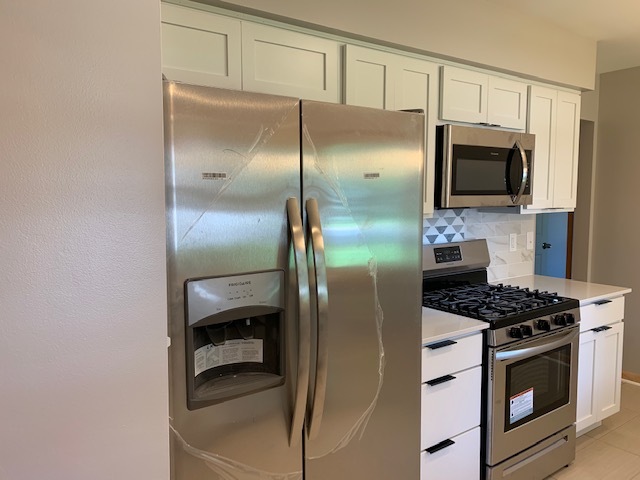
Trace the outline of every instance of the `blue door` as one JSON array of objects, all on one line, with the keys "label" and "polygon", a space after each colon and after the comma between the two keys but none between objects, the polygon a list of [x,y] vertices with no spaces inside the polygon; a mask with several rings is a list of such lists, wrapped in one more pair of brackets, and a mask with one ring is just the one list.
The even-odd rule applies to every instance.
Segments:
[{"label": "blue door", "polygon": [[566,278],[567,254],[568,213],[548,213],[536,215],[536,235],[535,258],[535,274],[562,278]]}]

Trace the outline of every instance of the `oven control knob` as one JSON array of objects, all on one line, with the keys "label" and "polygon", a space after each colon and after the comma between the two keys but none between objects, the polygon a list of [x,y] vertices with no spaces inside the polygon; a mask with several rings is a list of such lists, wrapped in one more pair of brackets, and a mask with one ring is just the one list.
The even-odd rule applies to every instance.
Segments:
[{"label": "oven control knob", "polygon": [[572,313],[566,313],[565,315],[567,325],[568,324],[575,324],[575,315]]},{"label": "oven control knob", "polygon": [[540,330],[546,331],[550,331],[551,327],[550,322],[544,319],[540,319],[536,321],[536,328]]},{"label": "oven control knob", "polygon": [[524,336],[529,336],[533,335],[533,330],[531,326],[529,325],[521,325],[520,328]]},{"label": "oven control knob", "polygon": [[555,325],[561,326],[565,326],[567,325],[567,321],[565,315],[566,314],[561,314],[554,316],[553,320]]},{"label": "oven control knob", "polygon": [[510,337],[515,338],[523,338],[523,332],[521,328],[522,327],[516,326],[510,328],[509,333]]}]

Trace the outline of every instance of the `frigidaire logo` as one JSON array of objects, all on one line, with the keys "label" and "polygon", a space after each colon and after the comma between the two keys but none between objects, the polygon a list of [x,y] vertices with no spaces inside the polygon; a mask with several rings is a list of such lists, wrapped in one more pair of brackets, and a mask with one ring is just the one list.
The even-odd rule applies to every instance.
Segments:
[{"label": "frigidaire logo", "polygon": [[241,281],[239,282],[235,282],[229,283],[230,288],[231,287],[236,286],[250,285],[251,283],[251,281]]}]

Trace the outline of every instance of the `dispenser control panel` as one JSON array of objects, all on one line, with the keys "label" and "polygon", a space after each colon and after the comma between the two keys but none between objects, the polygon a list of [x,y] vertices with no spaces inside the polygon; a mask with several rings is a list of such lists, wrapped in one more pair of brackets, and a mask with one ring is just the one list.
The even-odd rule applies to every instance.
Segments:
[{"label": "dispenser control panel", "polygon": [[188,309],[189,325],[192,325],[202,319],[228,310],[251,306],[266,306],[280,308],[284,308],[284,291],[283,287],[284,273],[281,269],[272,271],[260,272],[238,275],[192,280],[186,280],[186,292],[188,299]]}]

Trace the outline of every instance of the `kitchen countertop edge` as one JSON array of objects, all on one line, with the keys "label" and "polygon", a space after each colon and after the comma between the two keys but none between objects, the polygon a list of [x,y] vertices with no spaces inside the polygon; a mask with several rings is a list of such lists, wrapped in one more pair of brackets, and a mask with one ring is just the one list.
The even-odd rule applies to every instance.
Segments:
[{"label": "kitchen countertop edge", "polygon": [[498,281],[490,283],[501,283],[543,291],[556,292],[558,295],[579,300],[581,306],[587,305],[600,300],[618,297],[632,292],[632,288],[586,282],[574,280],[537,275],[527,275]]},{"label": "kitchen countertop edge", "polygon": [[483,330],[489,327],[488,323],[483,321],[446,312],[424,307],[422,309],[422,346],[451,338],[472,334]]}]

